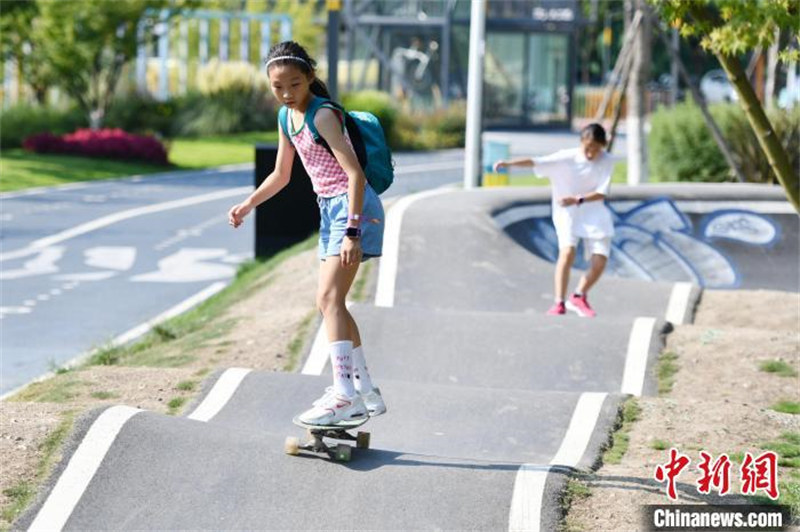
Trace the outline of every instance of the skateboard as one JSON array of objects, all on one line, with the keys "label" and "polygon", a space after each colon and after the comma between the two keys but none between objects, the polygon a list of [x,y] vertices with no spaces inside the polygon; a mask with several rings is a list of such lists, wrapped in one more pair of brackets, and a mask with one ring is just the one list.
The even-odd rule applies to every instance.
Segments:
[{"label": "skateboard", "polygon": [[302,422],[296,417],[292,420],[294,424],[307,429],[307,439],[305,443],[301,443],[299,438],[294,436],[288,436],[285,441],[284,451],[290,455],[299,455],[300,450],[308,451],[320,454],[327,454],[332,460],[345,462],[350,461],[353,447],[345,443],[327,444],[323,438],[346,441],[356,441],[356,448],[368,450],[370,442],[370,433],[359,431],[354,435],[347,431],[360,427],[369,420],[369,416],[363,418],[351,421],[344,421],[330,425],[310,425]]}]

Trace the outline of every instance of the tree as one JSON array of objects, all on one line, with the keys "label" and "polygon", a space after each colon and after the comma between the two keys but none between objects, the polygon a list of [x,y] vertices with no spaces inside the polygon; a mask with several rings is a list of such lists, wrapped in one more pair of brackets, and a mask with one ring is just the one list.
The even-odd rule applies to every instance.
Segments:
[{"label": "tree", "polygon": [[146,24],[153,24],[151,17],[141,18],[147,9],[171,8],[174,15],[178,9],[195,5],[194,0],[129,0],[90,2],[79,0],[64,0],[58,1],[38,0],[39,14],[33,21],[32,41],[34,47],[58,78],[58,82],[88,115],[92,128],[99,128],[111,103],[123,66],[135,56],[137,48],[137,25],[141,19]]},{"label": "tree", "polygon": [[48,88],[54,83],[55,79],[54,73],[47,62],[41,56],[41,52],[32,44],[32,24],[38,13],[38,4],[33,0],[22,0],[4,4],[0,14],[0,47],[3,61],[16,60],[19,78],[24,81],[32,90],[37,101],[41,104],[45,103]]},{"label": "tree", "polygon": [[[738,93],[740,102],[776,177],[783,187],[789,200],[800,213],[800,178],[796,169],[792,168],[785,147],[781,145],[747,77],[738,56],[759,47],[766,49],[774,42],[778,29],[787,31],[796,38],[800,33],[800,4],[795,0],[762,0],[752,1],[730,0],[650,0],[657,8],[663,18],[679,29],[684,36],[701,36],[701,46],[716,56]],[[780,55],[783,60],[798,60],[800,53],[796,50],[784,50]]]}]

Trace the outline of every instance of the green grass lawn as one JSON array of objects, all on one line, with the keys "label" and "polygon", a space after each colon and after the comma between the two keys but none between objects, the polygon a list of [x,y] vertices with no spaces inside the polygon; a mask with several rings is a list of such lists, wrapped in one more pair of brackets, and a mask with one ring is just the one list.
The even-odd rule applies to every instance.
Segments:
[{"label": "green grass lawn", "polygon": [[178,170],[198,169],[254,161],[254,144],[259,143],[277,143],[277,132],[263,133],[249,133],[194,139],[175,139],[170,143],[169,158],[172,165],[167,167],[150,165],[139,162],[131,162],[62,155],[36,154],[19,149],[3,150],[0,154],[0,191],[4,192],[34,187],[59,185],[80,181],[86,181]]}]

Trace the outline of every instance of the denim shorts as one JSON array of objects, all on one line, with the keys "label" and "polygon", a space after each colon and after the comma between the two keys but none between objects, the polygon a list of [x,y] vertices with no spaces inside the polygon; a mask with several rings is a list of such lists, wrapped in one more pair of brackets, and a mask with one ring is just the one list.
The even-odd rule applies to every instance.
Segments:
[{"label": "denim shorts", "polygon": [[[320,209],[320,225],[318,257],[324,261],[326,257],[339,255],[348,223],[348,193],[328,198],[322,197],[317,198]],[[370,185],[366,185],[360,227],[362,231],[360,240],[363,254],[362,260],[381,256],[385,218],[382,204],[378,196]]]}]

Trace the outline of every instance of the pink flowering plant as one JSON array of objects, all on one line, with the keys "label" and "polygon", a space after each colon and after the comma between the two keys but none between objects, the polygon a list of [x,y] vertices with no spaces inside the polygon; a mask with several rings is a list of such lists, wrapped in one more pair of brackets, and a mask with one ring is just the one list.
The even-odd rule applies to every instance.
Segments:
[{"label": "pink flowering plant", "polygon": [[80,129],[73,133],[60,136],[56,136],[51,133],[41,133],[28,137],[23,143],[24,149],[37,153],[56,153],[76,155],[97,158],[105,158],[129,160],[139,160],[153,164],[164,165],[168,164],[167,150],[161,142],[153,137],[130,134],[120,129],[102,129],[98,130]]}]

